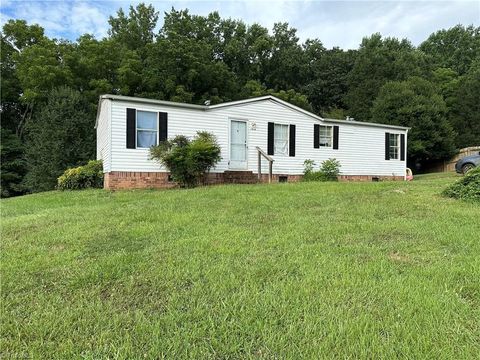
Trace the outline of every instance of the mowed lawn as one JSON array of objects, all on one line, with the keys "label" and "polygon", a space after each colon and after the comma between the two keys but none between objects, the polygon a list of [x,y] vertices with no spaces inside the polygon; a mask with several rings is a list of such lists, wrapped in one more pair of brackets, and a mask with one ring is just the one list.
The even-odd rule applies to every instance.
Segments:
[{"label": "mowed lawn", "polygon": [[218,186],[185,190],[108,192],[104,191],[52,192],[1,201],[2,214],[1,269],[1,357],[113,359],[164,358],[172,359],[305,358],[383,358],[478,359],[480,352],[480,205],[443,198],[439,194],[445,186],[455,180],[456,175],[420,176],[415,182],[349,183],[314,183]]}]

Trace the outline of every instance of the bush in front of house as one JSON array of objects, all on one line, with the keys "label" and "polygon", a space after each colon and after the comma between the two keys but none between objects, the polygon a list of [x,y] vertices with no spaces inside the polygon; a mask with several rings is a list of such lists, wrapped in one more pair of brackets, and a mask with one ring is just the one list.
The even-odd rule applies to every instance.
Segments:
[{"label": "bush in front of house", "polygon": [[315,165],[315,161],[308,159],[304,161],[304,181],[338,181],[338,176],[340,172],[341,165],[339,161],[333,158],[323,161],[318,171],[314,171]]},{"label": "bush in front of house", "polygon": [[76,190],[90,188],[103,188],[103,166],[101,160],[91,160],[86,165],[68,169],[58,178],[57,187],[60,190]]},{"label": "bush in front of house", "polygon": [[443,191],[443,195],[453,198],[458,199],[475,201],[480,203],[480,166],[471,170],[467,173],[460,179],[448,187]]},{"label": "bush in front of house", "polygon": [[207,172],[221,160],[221,149],[214,135],[207,132],[197,132],[197,135],[191,140],[184,136],[179,135],[172,139],[163,142],[156,146],[150,147],[150,158],[158,161],[169,170],[173,181],[177,182],[182,187],[194,187],[201,183],[205,182]]}]

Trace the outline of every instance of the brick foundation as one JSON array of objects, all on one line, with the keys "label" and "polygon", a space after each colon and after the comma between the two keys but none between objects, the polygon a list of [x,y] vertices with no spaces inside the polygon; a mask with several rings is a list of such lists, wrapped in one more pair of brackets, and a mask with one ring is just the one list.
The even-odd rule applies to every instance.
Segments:
[{"label": "brick foundation", "polygon": [[367,175],[339,175],[338,177],[339,181],[361,181],[365,182],[380,181],[403,181],[405,177],[401,176],[387,176]]},{"label": "brick foundation", "polygon": [[[303,179],[303,175],[291,175],[273,174],[272,177],[272,181],[273,183],[278,182],[297,182],[301,181]],[[261,182],[264,183],[268,183],[268,174],[263,174],[262,172],[262,177]],[[257,174],[254,175],[257,177]],[[285,177],[286,177],[286,181],[285,181]]]},{"label": "brick foundation", "polygon": [[[174,182],[169,180],[169,173],[165,172],[115,172],[104,173],[104,188],[112,190],[133,189],[159,189],[172,188],[178,185]],[[224,182],[224,173],[209,173],[207,177],[206,185],[223,184]]]},{"label": "brick foundation", "polygon": [[[104,188],[111,190],[134,189],[159,189],[172,188],[177,186],[176,182],[169,181],[169,173],[165,172],[131,172],[115,171],[104,174]],[[212,185],[230,183],[238,184],[255,183],[259,181],[257,175],[250,172],[228,172],[222,173],[208,173],[205,185]],[[390,180],[404,180],[403,176],[385,176],[363,175],[339,175],[339,181],[374,181],[375,177],[379,181]],[[303,175],[291,175],[273,174],[272,182],[297,182],[302,180]],[[261,183],[268,183],[268,174],[262,174]]]}]

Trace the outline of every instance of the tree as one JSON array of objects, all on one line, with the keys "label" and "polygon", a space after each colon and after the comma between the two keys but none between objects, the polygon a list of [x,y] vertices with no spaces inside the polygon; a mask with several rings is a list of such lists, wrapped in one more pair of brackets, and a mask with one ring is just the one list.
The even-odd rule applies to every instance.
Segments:
[{"label": "tree", "polygon": [[7,197],[19,195],[24,193],[24,189],[21,183],[26,172],[26,163],[24,157],[24,149],[20,140],[11,130],[2,127],[1,132],[1,142],[0,146],[1,162],[0,167],[1,180],[0,197]]},{"label": "tree", "polygon": [[116,17],[110,16],[108,23],[110,24],[109,34],[117,43],[125,45],[129,50],[139,50],[142,54],[147,44],[152,43],[155,38],[154,30],[158,20],[158,14],[152,5],[146,5],[143,3],[139,3],[136,7],[130,6],[128,17],[121,8],[117,12]]},{"label": "tree", "polygon": [[480,145],[480,61],[477,61],[471,68],[469,72],[460,78],[456,94],[456,102],[452,105],[451,118],[452,124],[457,131],[456,144],[458,148]]},{"label": "tree", "polygon": [[95,114],[91,112],[89,104],[79,92],[66,87],[60,87],[49,92],[48,101],[35,115],[34,121],[30,122],[27,127],[26,157],[28,168],[28,172],[25,178],[25,185],[33,192],[44,191],[54,189],[58,178],[64,170],[71,167],[80,165],[95,157],[95,137],[94,124]]},{"label": "tree", "polygon": [[296,35],[296,29],[289,27],[288,23],[275,23],[273,30],[273,46],[267,68],[267,73],[264,75],[265,83],[268,87],[278,90],[299,89],[301,82],[299,76],[303,59],[303,53],[302,48],[298,43],[299,39]]},{"label": "tree", "polygon": [[284,90],[276,91],[272,89],[267,89],[261,84],[258,81],[250,80],[244,86],[241,91],[242,99],[262,96],[267,95],[271,95],[295,105],[308,111],[312,111],[312,107],[308,101],[307,96],[292,89],[285,91]]},{"label": "tree", "polygon": [[457,25],[449,29],[438,31],[429,36],[429,38],[420,45],[419,49],[424,52],[427,56],[428,61],[433,68],[449,68],[461,75],[467,73],[471,65],[474,60],[480,58],[480,27],[475,27],[471,25],[467,27],[461,25]]},{"label": "tree", "polygon": [[1,89],[0,93],[1,113],[1,184],[0,197],[6,197],[24,194],[25,190],[21,183],[26,173],[26,165],[24,157],[24,147],[22,141],[23,126],[31,117],[33,108],[32,104],[19,102],[24,92],[17,74],[18,58],[26,48],[45,41],[43,29],[37,25],[28,26],[25,20],[9,20],[4,25],[0,36],[1,52],[0,70],[1,74]]},{"label": "tree", "polygon": [[454,138],[455,134],[446,117],[447,111],[446,105],[442,97],[437,93],[434,85],[428,81],[419,77],[412,77],[404,81],[395,81],[386,83],[381,89],[372,109],[372,121],[381,123],[412,127],[408,134],[408,159],[413,163],[423,163],[429,160],[449,159],[455,152]]},{"label": "tree", "polygon": [[3,29],[3,34],[5,41],[12,45],[17,52],[21,52],[25,48],[33,45],[38,44],[46,39],[44,35],[44,29],[36,24],[32,25],[28,25],[25,20],[16,20],[10,19],[4,24]]},{"label": "tree", "polygon": [[51,40],[47,40],[24,49],[18,56],[17,63],[17,75],[23,90],[22,101],[27,102],[33,102],[45,100],[47,92],[54,88],[63,85],[70,85],[72,82],[72,75],[70,69],[63,60],[65,52],[70,51],[71,44],[67,43],[57,43]]},{"label": "tree", "polygon": [[234,75],[225,63],[216,57],[215,49],[217,42],[210,37],[205,35],[207,33],[203,27],[206,22],[199,17],[190,15],[187,11],[177,11],[173,10],[165,16],[165,21],[156,42],[150,46],[146,62],[148,67],[144,73],[144,80],[147,92],[157,94],[165,99],[178,101],[180,95],[181,100],[186,93],[195,103],[202,103],[206,100],[216,103],[233,99],[238,90]]},{"label": "tree", "polygon": [[353,68],[348,77],[348,85],[349,89],[345,99],[351,113],[358,121],[369,121],[372,115],[370,111],[374,101],[378,94],[381,87],[389,81],[399,81],[407,79],[410,76],[421,75],[422,72],[423,54],[415,50],[411,43],[407,40],[400,40],[393,38],[388,38],[382,39],[381,34],[375,34],[368,38],[364,38],[360,46]]},{"label": "tree", "polygon": [[136,52],[129,50],[123,45],[118,43],[112,39],[97,40],[90,35],[83,35],[78,39],[72,52],[67,59],[68,65],[72,72],[73,84],[72,86],[77,89],[81,89],[83,95],[88,98],[89,102],[95,105],[98,100],[99,95],[107,93],[118,93],[120,88],[124,88],[122,81],[119,77],[120,69],[123,63],[124,73],[126,68],[125,65],[129,56],[137,56]]},{"label": "tree", "polygon": [[47,41],[42,28],[37,25],[28,26],[25,20],[9,20],[4,24],[1,36],[1,93],[2,115],[2,128],[7,128],[13,131],[20,139],[22,135],[24,124],[31,118],[33,107],[33,102],[28,100],[28,94],[30,90],[25,88],[21,80],[22,74],[19,74],[19,66],[24,52],[33,46],[39,46]]},{"label": "tree", "polygon": [[348,89],[348,77],[354,65],[356,54],[354,50],[344,51],[338,48],[334,48],[330,50],[326,50],[317,42],[307,42],[305,46],[306,60],[304,67],[305,77],[305,84],[301,91],[306,94],[315,111],[323,115],[339,109],[346,109],[345,96]]}]

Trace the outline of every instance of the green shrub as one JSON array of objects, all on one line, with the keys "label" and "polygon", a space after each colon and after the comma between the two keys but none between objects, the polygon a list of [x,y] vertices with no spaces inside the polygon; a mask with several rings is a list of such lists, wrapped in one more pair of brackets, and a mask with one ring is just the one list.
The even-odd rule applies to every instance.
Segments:
[{"label": "green shrub", "polygon": [[480,202],[480,166],[471,170],[460,179],[448,187],[443,191],[443,195],[453,198],[465,200],[470,200]]},{"label": "green shrub", "polygon": [[74,190],[90,188],[103,188],[103,168],[101,160],[91,160],[86,165],[74,168],[67,169],[58,179],[57,186],[58,190]]},{"label": "green shrub", "polygon": [[314,171],[315,163],[313,160],[308,159],[304,161],[304,181],[337,181],[340,173],[340,162],[335,159],[330,159],[323,161],[321,166],[318,171]]},{"label": "green shrub", "polygon": [[304,162],[304,173],[305,175],[314,172],[314,168],[315,164],[314,160],[308,159],[307,158]]},{"label": "green shrub", "polygon": [[329,159],[322,162],[322,164],[320,168],[320,171],[323,175],[326,181],[338,181],[338,176],[340,173],[340,166],[341,168],[340,162],[333,158],[334,159]]},{"label": "green shrub", "polygon": [[170,140],[163,142],[156,146],[151,147],[150,152],[151,159],[157,160],[170,171],[173,180],[177,182],[182,187],[193,187],[205,181],[206,174],[221,158],[220,154],[221,150],[214,135],[207,132],[197,132],[197,135],[191,140],[184,136],[180,135]]}]

